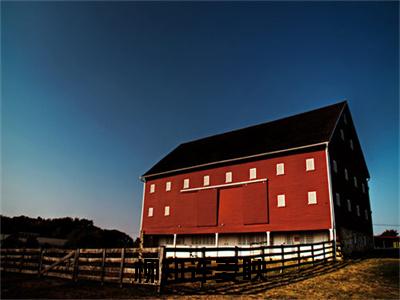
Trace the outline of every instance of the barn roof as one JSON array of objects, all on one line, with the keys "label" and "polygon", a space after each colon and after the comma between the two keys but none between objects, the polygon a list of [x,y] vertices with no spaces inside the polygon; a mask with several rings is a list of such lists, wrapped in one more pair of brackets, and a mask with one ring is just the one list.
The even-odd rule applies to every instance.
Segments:
[{"label": "barn roof", "polygon": [[288,117],[265,123],[211,136],[204,138],[181,144],[156,164],[142,176],[145,177],[192,167],[234,159],[243,158],[256,155],[316,144],[329,141],[332,135],[338,120],[348,102],[344,101],[336,104]]}]

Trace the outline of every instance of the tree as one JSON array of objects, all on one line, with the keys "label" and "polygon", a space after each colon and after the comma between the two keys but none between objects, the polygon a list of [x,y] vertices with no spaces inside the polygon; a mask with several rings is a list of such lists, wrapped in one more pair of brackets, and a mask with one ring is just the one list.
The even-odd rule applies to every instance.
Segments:
[{"label": "tree", "polygon": [[381,235],[382,236],[398,236],[399,234],[397,230],[393,229],[387,229],[389,230],[385,230]]}]

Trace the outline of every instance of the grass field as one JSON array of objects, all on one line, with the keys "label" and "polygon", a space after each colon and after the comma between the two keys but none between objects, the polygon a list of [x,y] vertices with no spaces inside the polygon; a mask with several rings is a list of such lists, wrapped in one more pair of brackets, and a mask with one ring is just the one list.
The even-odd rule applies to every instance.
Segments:
[{"label": "grass field", "polygon": [[[323,266],[315,269],[298,272],[293,272],[284,276],[266,281],[223,283],[209,283],[202,289],[195,285],[169,285],[161,297],[174,298],[180,297],[191,298],[222,298],[226,297],[292,299],[371,299],[375,298],[382,299],[399,299],[399,259],[375,258]],[[53,298],[57,299],[74,298],[152,298],[157,297],[154,291],[148,288],[132,287],[119,288],[118,286],[109,284],[101,286],[97,283],[81,283],[75,284],[69,281],[49,278],[40,279],[33,276],[14,274],[2,274],[1,298]]]}]

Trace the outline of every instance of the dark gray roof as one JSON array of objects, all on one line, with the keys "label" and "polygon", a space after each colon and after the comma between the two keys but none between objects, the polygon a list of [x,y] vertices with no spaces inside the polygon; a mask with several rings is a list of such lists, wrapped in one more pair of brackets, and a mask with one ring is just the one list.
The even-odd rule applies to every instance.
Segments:
[{"label": "dark gray roof", "polygon": [[276,151],[315,144],[329,141],[338,120],[347,102],[341,102],[329,106],[277,120],[204,138],[181,144],[175,149],[162,159],[143,175],[143,177],[180,169],[216,162]]}]

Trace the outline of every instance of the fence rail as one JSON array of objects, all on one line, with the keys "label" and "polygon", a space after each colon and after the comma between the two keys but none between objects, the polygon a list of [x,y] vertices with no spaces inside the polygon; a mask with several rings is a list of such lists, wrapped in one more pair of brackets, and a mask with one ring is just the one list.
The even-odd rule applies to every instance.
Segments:
[{"label": "fence rail", "polygon": [[2,271],[35,274],[42,276],[52,276],[74,280],[92,280],[100,282],[112,282],[120,284],[141,284],[157,286],[159,291],[164,284],[186,282],[199,282],[204,283],[211,280],[217,281],[230,280],[250,280],[259,279],[266,280],[270,277],[280,274],[291,268],[299,269],[307,265],[312,266],[336,260],[337,256],[337,244],[333,241],[312,244],[239,247],[166,248],[142,248],[82,249],[0,249],[1,259],[0,267]]}]

